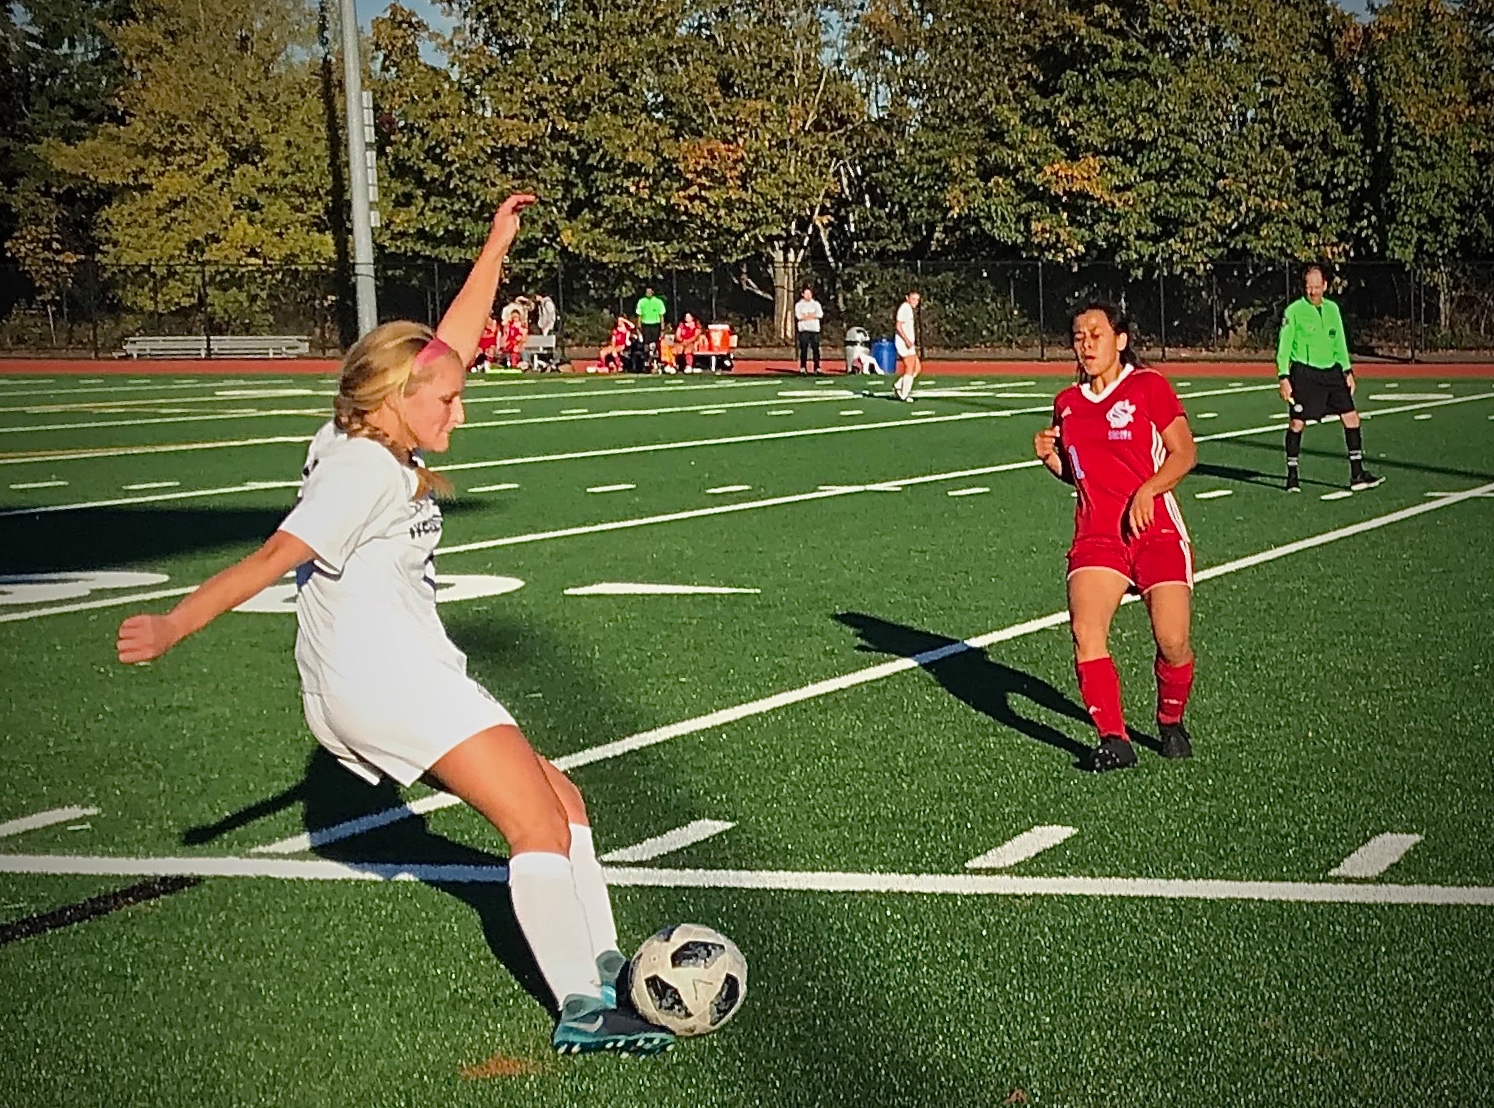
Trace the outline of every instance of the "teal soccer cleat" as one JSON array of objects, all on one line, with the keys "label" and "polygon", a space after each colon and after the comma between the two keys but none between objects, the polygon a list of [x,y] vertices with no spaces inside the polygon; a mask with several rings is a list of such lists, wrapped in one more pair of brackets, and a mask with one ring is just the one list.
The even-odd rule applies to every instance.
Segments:
[{"label": "teal soccer cleat", "polygon": [[652,1055],[671,1049],[676,1039],[672,1033],[633,1014],[605,1006],[600,999],[571,994],[566,999],[552,1037],[552,1047],[559,1054],[575,1054],[607,1052],[634,1055]]}]

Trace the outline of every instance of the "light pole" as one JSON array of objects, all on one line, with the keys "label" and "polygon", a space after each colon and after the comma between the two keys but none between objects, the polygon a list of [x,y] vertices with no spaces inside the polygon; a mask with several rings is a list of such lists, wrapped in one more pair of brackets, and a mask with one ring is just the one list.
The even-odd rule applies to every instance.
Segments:
[{"label": "light pole", "polygon": [[349,168],[349,188],[352,210],[353,248],[353,271],[359,337],[365,335],[378,325],[370,200],[370,186],[374,153],[366,141],[357,16],[355,0],[340,0],[344,63],[344,91]]}]

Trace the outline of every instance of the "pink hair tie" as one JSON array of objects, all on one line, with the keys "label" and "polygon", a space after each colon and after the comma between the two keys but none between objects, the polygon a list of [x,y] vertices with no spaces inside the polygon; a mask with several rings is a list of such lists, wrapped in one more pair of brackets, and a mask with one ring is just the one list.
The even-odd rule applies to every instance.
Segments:
[{"label": "pink hair tie", "polygon": [[434,363],[447,355],[456,353],[453,348],[439,337],[433,337],[420,350],[415,357],[414,364],[416,370]]}]

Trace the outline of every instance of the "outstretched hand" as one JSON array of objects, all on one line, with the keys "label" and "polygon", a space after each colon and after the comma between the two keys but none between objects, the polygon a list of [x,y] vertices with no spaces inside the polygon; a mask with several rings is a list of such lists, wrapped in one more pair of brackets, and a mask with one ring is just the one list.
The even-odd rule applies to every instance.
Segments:
[{"label": "outstretched hand", "polygon": [[537,196],[529,193],[517,193],[509,196],[498,209],[493,218],[490,236],[505,245],[511,244],[516,237],[520,227],[520,214],[523,209],[537,201]]},{"label": "outstretched hand", "polygon": [[118,631],[116,647],[119,661],[126,664],[132,664],[151,661],[165,654],[181,638],[169,616],[142,614],[129,617],[123,621]]}]

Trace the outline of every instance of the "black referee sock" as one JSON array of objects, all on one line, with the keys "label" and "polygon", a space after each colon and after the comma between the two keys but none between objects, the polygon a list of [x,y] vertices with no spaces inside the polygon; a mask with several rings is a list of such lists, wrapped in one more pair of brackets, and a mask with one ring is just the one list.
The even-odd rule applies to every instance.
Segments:
[{"label": "black referee sock", "polygon": [[1344,427],[1344,433],[1352,475],[1357,476],[1363,471],[1363,458],[1361,429],[1357,427]]},{"label": "black referee sock", "polygon": [[1285,438],[1286,461],[1289,475],[1295,475],[1298,470],[1303,431],[1287,430]]}]

